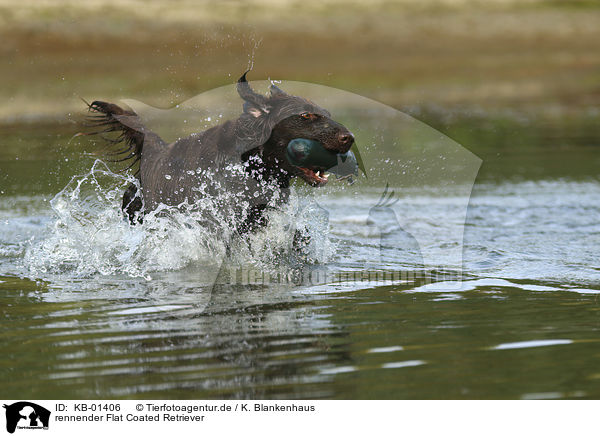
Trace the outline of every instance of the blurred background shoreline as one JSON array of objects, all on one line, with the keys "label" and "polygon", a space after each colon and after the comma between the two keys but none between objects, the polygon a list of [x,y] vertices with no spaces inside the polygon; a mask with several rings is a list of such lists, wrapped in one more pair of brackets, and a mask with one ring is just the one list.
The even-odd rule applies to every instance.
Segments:
[{"label": "blurred background shoreline", "polygon": [[68,114],[83,109],[79,96],[88,99],[134,98],[160,107],[170,107],[201,92],[233,82],[253,63],[252,79],[298,80],[342,88],[406,111],[491,112],[500,116],[556,118],[598,114],[600,98],[600,11],[595,2],[566,2],[548,0],[475,2],[467,0],[401,1],[362,2],[269,0],[211,2],[205,1],[144,2],[135,0],[75,2],[71,0],[43,1],[1,0],[0,5],[0,55],[3,59],[0,116],[2,124],[26,121],[64,121]]},{"label": "blurred background shoreline", "polygon": [[249,80],[295,80],[340,88],[378,101],[414,116],[455,140],[484,159],[481,178],[537,178],[554,177],[595,178],[598,161],[595,149],[600,137],[600,6],[594,1],[531,0],[527,1],[407,0],[366,2],[265,0],[210,2],[206,1],[72,1],[0,0],[0,80],[0,139],[4,145],[3,164],[13,159],[42,159],[49,142],[64,144],[81,128],[77,124],[86,110],[83,101],[134,99],[159,108],[169,108],[210,89],[232,84],[250,66]]}]

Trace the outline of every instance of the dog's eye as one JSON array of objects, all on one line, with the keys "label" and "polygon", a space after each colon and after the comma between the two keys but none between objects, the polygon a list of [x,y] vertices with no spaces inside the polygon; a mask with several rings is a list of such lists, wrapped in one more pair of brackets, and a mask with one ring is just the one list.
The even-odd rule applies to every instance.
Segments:
[{"label": "dog's eye", "polygon": [[317,118],[318,117],[314,114],[307,112],[305,112],[300,114],[301,117],[308,120],[313,120]]}]

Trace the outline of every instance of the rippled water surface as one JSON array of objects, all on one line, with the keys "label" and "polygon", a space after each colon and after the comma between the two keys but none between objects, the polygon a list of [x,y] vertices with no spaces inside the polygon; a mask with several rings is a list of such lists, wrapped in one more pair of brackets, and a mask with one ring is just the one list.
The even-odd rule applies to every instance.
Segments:
[{"label": "rippled water surface", "polygon": [[[115,176],[99,177],[101,188],[95,189],[89,174],[94,161],[79,159],[80,150],[65,147],[65,136],[42,133],[24,139],[24,149],[0,152],[2,193],[0,197],[0,352],[1,397],[12,398],[592,398],[600,398],[600,324],[598,247],[600,243],[600,184],[593,173],[582,177],[486,178],[485,167],[465,210],[464,248],[438,237],[463,232],[459,212],[465,191],[391,187],[399,201],[392,207],[377,207],[385,187],[377,185],[329,191],[314,196],[299,186],[289,209],[273,217],[271,226],[227,259],[221,246],[181,217],[159,218],[134,229],[127,225],[112,206],[122,180]],[[290,251],[290,217],[313,237],[301,256]],[[72,180],[88,185],[85,195],[73,196]],[[554,155],[557,162],[576,159],[571,151]],[[456,253],[462,255],[462,272],[456,268]],[[581,159],[589,163],[588,151],[582,150]],[[362,277],[364,271],[376,274],[368,280]]]}]

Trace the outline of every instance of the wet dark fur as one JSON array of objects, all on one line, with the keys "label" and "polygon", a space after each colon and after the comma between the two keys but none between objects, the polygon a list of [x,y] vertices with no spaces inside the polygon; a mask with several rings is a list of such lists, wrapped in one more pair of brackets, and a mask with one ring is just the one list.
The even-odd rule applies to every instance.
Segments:
[{"label": "wet dark fur", "polygon": [[[109,141],[118,149],[111,155],[119,158],[114,161],[127,161],[133,169],[139,162],[139,167],[135,173],[141,187],[141,194],[134,183],[129,186],[123,195],[122,208],[131,223],[141,221],[144,211],[154,210],[158,204],[178,205],[185,201],[193,201],[198,194],[191,189],[199,183],[195,172],[200,168],[218,171],[227,163],[249,162],[247,169],[257,181],[265,180],[275,184],[284,194],[280,197],[285,200],[291,178],[299,176],[311,184],[316,184],[285,159],[285,149],[290,140],[297,138],[313,139],[320,142],[327,149],[341,153],[348,151],[354,142],[352,134],[342,125],[334,121],[326,110],[303,98],[290,95],[273,85],[269,96],[257,94],[250,87],[244,74],[237,83],[238,93],[244,102],[242,114],[237,118],[170,144],[165,143],[159,136],[145,128],[135,112],[123,109],[116,105],[96,100],[89,105],[91,124],[102,128],[89,134],[119,133],[118,137]],[[269,199],[261,197],[259,201],[253,201],[250,213],[239,226],[238,231],[243,232],[264,223],[263,212]],[[165,178],[165,174],[171,175],[170,179]],[[241,189],[237,186],[230,189]]]}]

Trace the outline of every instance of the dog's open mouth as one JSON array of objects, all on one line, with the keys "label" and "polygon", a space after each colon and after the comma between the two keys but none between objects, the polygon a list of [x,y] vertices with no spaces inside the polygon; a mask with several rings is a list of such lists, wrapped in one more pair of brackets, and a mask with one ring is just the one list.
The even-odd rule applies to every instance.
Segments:
[{"label": "dog's open mouth", "polygon": [[300,177],[312,186],[321,186],[325,185],[328,181],[329,174],[327,174],[321,170],[316,171],[308,168],[298,167],[301,172]]},{"label": "dog's open mouth", "polygon": [[316,141],[302,138],[296,138],[288,143],[286,150],[286,154],[288,162],[299,170],[298,175],[310,185],[316,187],[325,185],[328,181],[329,174],[324,173],[327,171],[336,175],[337,179],[349,179],[352,184],[351,178],[358,175],[358,164],[356,158],[352,152],[340,153],[327,149],[323,145]]}]

